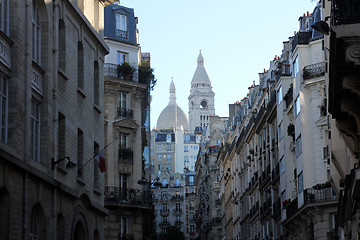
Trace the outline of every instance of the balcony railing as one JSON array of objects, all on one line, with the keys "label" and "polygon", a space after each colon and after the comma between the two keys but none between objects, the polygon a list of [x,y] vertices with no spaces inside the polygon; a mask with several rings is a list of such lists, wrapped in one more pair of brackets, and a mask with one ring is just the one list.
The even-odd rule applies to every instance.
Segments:
[{"label": "balcony railing", "polygon": [[133,162],[133,151],[129,149],[120,149],[119,151],[119,155],[118,157],[119,161],[131,163]]},{"label": "balcony railing", "polygon": [[170,222],[166,221],[161,221],[159,224],[160,227],[165,227],[170,226]]},{"label": "balcony railing", "polygon": [[177,221],[179,220],[175,221],[175,226],[179,226],[182,225],[183,222],[181,221]]},{"label": "balcony railing", "polygon": [[160,209],[160,215],[163,216],[168,216],[170,212],[169,209]]},{"label": "balcony railing", "polygon": [[276,74],[275,79],[278,80],[283,76],[289,76],[291,75],[290,68],[290,64],[282,64],[278,69],[276,72]]},{"label": "balcony railing", "polygon": [[318,189],[312,189],[314,188],[305,189],[304,192],[305,203],[314,203],[330,201],[337,200],[338,198],[338,197],[335,193],[332,187],[326,187],[328,188]]},{"label": "balcony railing", "polygon": [[134,235],[132,234],[119,234],[118,239],[121,240],[133,240],[134,239]]},{"label": "balcony railing", "polygon": [[303,79],[305,80],[320,77],[325,75],[325,63],[323,62],[319,62],[321,63],[318,63],[306,66],[303,69]]},{"label": "balcony railing", "polygon": [[142,205],[147,204],[152,204],[151,197],[151,192],[149,191],[145,191],[134,189],[115,187],[106,187],[105,192],[105,204],[117,203],[126,204]]},{"label": "balcony railing", "polygon": [[311,31],[308,31],[304,32],[298,32],[294,37],[292,43],[292,52],[294,51],[297,45],[301,45],[308,44],[312,36],[312,32]]},{"label": "balcony railing", "polygon": [[115,37],[123,39],[127,39],[128,33],[128,32],[123,30],[117,29],[115,29]]},{"label": "balcony railing", "polygon": [[118,70],[118,64],[106,63],[104,65],[104,76],[107,77],[115,78],[127,81],[136,82],[138,82],[138,70],[136,69],[131,79],[128,80],[126,79],[122,76],[121,75]]},{"label": "balcony railing", "polygon": [[177,217],[178,216],[182,214],[182,209],[174,209],[174,213]]},{"label": "balcony railing", "polygon": [[360,23],[360,13],[359,15],[360,1],[358,0],[333,0],[332,3],[333,4],[332,9],[333,13],[331,14],[332,16],[332,21],[333,25],[344,25],[349,24]]},{"label": "balcony railing", "polygon": [[127,108],[118,107],[117,110],[117,116],[122,118],[133,119],[133,109]]}]

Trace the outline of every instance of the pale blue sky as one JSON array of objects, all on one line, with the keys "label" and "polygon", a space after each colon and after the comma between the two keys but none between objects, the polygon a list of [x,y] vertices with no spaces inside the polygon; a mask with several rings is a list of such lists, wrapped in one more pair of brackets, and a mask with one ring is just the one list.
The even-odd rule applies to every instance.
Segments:
[{"label": "pale blue sky", "polygon": [[159,115],[166,106],[169,99],[169,86],[173,76],[176,89],[177,104],[188,114],[188,98],[190,91],[190,84],[197,65],[197,59],[200,49],[204,58],[205,68],[211,81],[215,95],[215,113],[222,117],[228,116],[228,105],[245,97],[249,87],[254,79],[258,85],[258,73],[269,67],[269,61],[273,60],[276,55],[281,55],[283,41],[287,41],[289,37],[294,35],[294,31],[298,31],[299,25],[298,18],[308,11],[312,13],[318,1],[310,0],[277,0],[273,1],[265,0],[252,1],[234,0],[225,0],[221,1],[209,0],[121,0],[121,5],[133,8],[138,19],[138,27],[142,52],[151,52],[151,63],[158,82],[152,94],[151,113],[151,128],[155,127]]}]

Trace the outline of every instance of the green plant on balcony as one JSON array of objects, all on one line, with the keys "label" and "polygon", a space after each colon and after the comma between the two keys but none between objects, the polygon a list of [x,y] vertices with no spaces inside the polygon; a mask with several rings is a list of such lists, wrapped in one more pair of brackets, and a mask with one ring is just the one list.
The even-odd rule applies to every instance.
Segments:
[{"label": "green plant on balcony", "polygon": [[133,76],[135,72],[135,68],[130,65],[129,63],[125,62],[119,65],[118,66],[118,71],[119,75],[127,80],[130,80]]},{"label": "green plant on balcony", "polygon": [[156,85],[157,79],[155,79],[155,75],[153,73],[154,70],[149,66],[147,65],[139,65],[138,72],[139,82],[144,84],[148,85],[150,90],[152,91]]},{"label": "green plant on balcony", "polygon": [[290,206],[291,202],[291,199],[287,199],[283,201],[282,204],[284,209],[286,209]]},{"label": "green plant on balcony", "polygon": [[318,190],[331,187],[331,184],[328,180],[327,182],[319,184],[314,185],[313,188],[314,189]]}]

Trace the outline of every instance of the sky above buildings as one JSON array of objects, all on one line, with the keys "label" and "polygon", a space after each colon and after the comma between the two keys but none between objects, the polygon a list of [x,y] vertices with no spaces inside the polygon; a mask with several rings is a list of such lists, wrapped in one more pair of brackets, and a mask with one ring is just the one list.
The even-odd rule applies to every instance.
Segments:
[{"label": "sky above buildings", "polygon": [[188,114],[188,97],[190,93],[190,84],[197,65],[197,59],[200,49],[204,58],[204,65],[211,81],[215,95],[215,113],[222,117],[228,116],[228,104],[232,104],[246,96],[249,86],[254,82],[258,84],[258,73],[268,69],[270,61],[274,59],[275,55],[281,55],[283,42],[288,40],[299,28],[298,18],[307,12],[312,13],[318,1],[314,0],[278,0],[274,1],[262,0],[254,1],[232,0],[217,1],[213,0],[121,0],[121,5],[134,9],[135,15],[138,19],[139,40],[143,52],[151,52],[151,64],[157,79],[157,85],[152,93],[151,112],[151,128],[155,128],[158,117],[169,101],[169,88],[172,78],[176,87],[176,96],[178,105]]}]

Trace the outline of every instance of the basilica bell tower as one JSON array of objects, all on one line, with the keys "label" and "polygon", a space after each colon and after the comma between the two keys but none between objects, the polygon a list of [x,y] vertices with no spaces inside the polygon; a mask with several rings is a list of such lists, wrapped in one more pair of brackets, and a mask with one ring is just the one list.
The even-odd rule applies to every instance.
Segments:
[{"label": "basilica bell tower", "polygon": [[214,102],[214,98],[215,94],[212,90],[211,82],[205,69],[204,64],[204,59],[200,51],[199,55],[197,59],[197,67],[193,76],[191,83],[191,88],[189,98],[188,96],[189,112],[188,116],[189,118],[189,128],[190,132],[194,132],[196,127],[201,127],[203,130],[210,122],[210,116],[215,114]]}]

